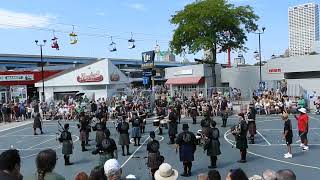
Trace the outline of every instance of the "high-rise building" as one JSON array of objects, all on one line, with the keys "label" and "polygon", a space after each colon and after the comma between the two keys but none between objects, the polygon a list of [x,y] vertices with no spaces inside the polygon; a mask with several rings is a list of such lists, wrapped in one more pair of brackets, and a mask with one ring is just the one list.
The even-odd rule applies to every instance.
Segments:
[{"label": "high-rise building", "polygon": [[305,55],[311,53],[311,49],[315,42],[319,40],[319,9],[317,4],[313,3],[304,4],[288,8],[289,24],[289,46],[290,56],[294,56]]}]

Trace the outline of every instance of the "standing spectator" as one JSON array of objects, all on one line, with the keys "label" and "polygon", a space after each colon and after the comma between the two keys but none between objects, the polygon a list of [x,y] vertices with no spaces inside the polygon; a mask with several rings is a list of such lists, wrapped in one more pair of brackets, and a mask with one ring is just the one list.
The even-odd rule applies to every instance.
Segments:
[{"label": "standing spectator", "polygon": [[171,165],[166,163],[164,163],[160,165],[159,170],[158,169],[155,173],[155,180],[174,180],[178,179],[178,171],[174,169],[173,169]]},{"label": "standing spectator", "polygon": [[19,151],[15,149],[11,149],[6,151],[5,151],[0,154],[0,179],[3,180],[22,180],[23,178],[21,174],[20,175],[21,159],[19,153]]},{"label": "standing spectator", "polygon": [[204,148],[206,151],[207,149],[207,155],[210,157],[211,165],[207,167],[209,168],[216,168],[217,156],[221,154],[220,148],[219,135],[219,130],[220,129],[216,128],[216,123],[217,122],[213,121],[211,123],[211,128],[209,132],[209,134],[206,145]]},{"label": "standing spectator", "polygon": [[106,176],[108,180],[119,180],[121,179],[122,171],[121,167],[119,163],[116,159],[111,159],[107,161],[106,161],[104,165],[104,170],[105,176]]},{"label": "standing spectator", "polygon": [[4,103],[1,109],[1,112],[3,117],[3,121],[5,122],[9,122],[9,115],[7,105],[8,104]]},{"label": "standing spectator", "polygon": [[226,180],[248,180],[248,177],[247,176],[243,170],[239,168],[240,169],[231,169],[228,174],[226,178]]},{"label": "standing spectator", "polygon": [[288,115],[287,113],[283,113],[282,118],[284,121],[284,127],[283,138],[286,142],[287,147],[288,151],[289,152],[284,155],[284,158],[292,158],[292,154],[291,147],[293,135],[292,128],[291,120],[288,119]]},{"label": "standing spectator", "polygon": [[296,180],[296,176],[294,172],[288,169],[283,169],[285,170],[280,170],[276,172],[276,179],[279,180]]},{"label": "standing spectator", "polygon": [[295,117],[298,122],[298,128],[299,134],[301,141],[300,147],[304,148],[303,149],[303,151],[307,151],[309,150],[308,143],[307,135],[308,133],[308,124],[309,118],[307,114],[306,115],[306,110],[305,108],[301,108],[297,110],[301,113],[300,114],[298,118],[295,114]]},{"label": "standing spectator", "polygon": [[55,167],[57,159],[57,156],[55,151],[51,149],[41,151],[37,156],[36,159],[37,172],[30,178],[27,180],[64,180],[66,179],[62,176],[54,172],[53,171]]}]

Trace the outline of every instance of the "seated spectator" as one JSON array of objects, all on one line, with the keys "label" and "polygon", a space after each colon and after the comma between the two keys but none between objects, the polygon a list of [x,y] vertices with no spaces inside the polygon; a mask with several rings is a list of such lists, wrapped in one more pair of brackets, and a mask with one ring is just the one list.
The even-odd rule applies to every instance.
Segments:
[{"label": "seated spectator", "polygon": [[155,172],[155,177],[154,175],[155,180],[176,180],[178,177],[178,171],[174,169],[173,169],[171,165],[166,163],[164,163],[160,165],[159,169]]},{"label": "seated spectator", "polygon": [[23,178],[21,174],[20,175],[21,159],[19,153],[19,151],[15,149],[11,149],[6,151],[5,151],[0,154],[0,179],[3,180],[22,180]]},{"label": "seated spectator", "polygon": [[89,180],[107,180],[107,179],[104,173],[104,168],[100,166],[98,166],[94,168],[91,172],[89,178]]},{"label": "seated spectator", "polygon": [[105,176],[106,176],[108,180],[119,180],[121,179],[122,171],[121,167],[119,163],[116,159],[111,159],[107,161],[106,161],[104,165],[104,170]]},{"label": "seated spectator", "polygon": [[75,180],[88,180],[89,179],[88,175],[84,172],[80,172],[80,174],[79,172],[75,178]]},{"label": "seated spectator", "polygon": [[221,180],[221,176],[219,172],[220,171],[214,170],[210,170],[208,173],[208,180]]},{"label": "seated spectator", "polygon": [[264,180],[276,180],[276,175],[275,171],[268,169],[269,170],[265,170],[262,175],[263,179]]},{"label": "seated spectator", "polygon": [[248,177],[247,176],[243,170],[239,168],[240,169],[231,169],[228,174],[226,178],[226,180],[248,180]]},{"label": "seated spectator", "polygon": [[285,170],[280,170],[276,172],[276,179],[279,180],[296,180],[296,176],[294,172],[288,169],[283,169]]},{"label": "seated spectator", "polygon": [[197,180],[207,180],[208,179],[208,175],[204,173],[202,173],[197,176]]},{"label": "seated spectator", "polygon": [[62,176],[54,172],[53,171],[53,170],[55,167],[57,159],[57,156],[55,151],[51,149],[41,151],[37,156],[36,159],[37,172],[30,178],[27,180],[64,180],[66,179]]},{"label": "seated spectator", "polygon": [[251,180],[265,180],[263,179],[262,178],[262,177],[258,175],[254,175],[248,179]]}]

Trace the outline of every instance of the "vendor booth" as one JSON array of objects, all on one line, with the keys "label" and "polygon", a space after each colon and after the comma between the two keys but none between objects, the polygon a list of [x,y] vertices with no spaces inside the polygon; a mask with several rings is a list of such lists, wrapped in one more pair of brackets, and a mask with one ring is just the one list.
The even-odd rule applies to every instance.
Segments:
[{"label": "vendor booth", "polygon": [[[61,100],[66,97],[72,96],[79,92],[83,92],[87,95],[89,99],[93,99],[106,98],[114,96],[119,92],[124,92],[129,85],[131,81],[108,59],[104,59],[99,61],[72,69],[66,70],[50,78],[45,80],[44,84],[45,88],[45,101],[53,101]],[[42,83],[40,82],[35,84],[38,88],[40,94],[42,91]]]}]

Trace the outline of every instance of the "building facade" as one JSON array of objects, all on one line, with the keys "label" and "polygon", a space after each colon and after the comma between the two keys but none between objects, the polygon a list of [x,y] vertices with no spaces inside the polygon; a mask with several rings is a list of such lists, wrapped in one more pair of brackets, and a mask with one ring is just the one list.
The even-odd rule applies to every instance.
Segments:
[{"label": "building facade", "polygon": [[313,3],[304,4],[288,8],[289,30],[289,44],[290,56],[297,56],[309,54],[311,53],[314,42],[319,40],[319,9],[317,4]]}]

